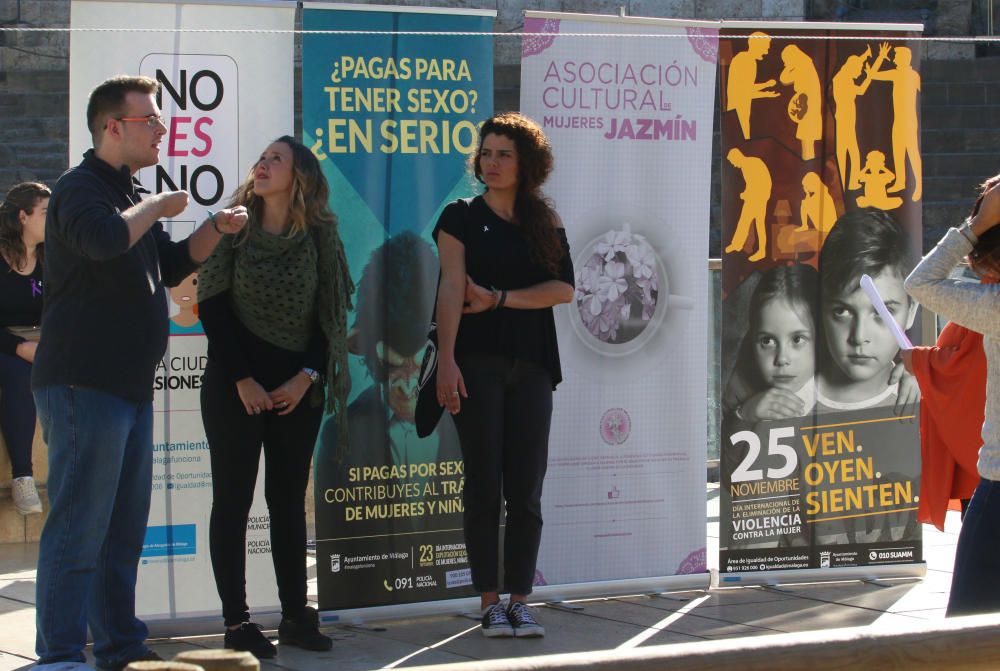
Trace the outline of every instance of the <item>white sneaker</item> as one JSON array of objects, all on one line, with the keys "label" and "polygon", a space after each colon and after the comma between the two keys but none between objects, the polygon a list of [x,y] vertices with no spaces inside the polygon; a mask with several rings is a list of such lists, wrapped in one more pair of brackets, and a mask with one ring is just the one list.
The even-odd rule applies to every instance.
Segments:
[{"label": "white sneaker", "polygon": [[17,511],[22,515],[41,513],[43,509],[33,478],[29,476],[24,476],[13,480],[12,485],[12,497]]}]

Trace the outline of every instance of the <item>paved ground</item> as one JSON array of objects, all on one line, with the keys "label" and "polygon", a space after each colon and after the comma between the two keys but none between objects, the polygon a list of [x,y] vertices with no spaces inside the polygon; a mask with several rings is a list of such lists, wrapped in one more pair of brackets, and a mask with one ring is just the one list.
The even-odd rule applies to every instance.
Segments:
[{"label": "paved ground", "polygon": [[[959,526],[958,514],[950,512],[944,534],[924,526],[924,550],[928,570],[924,579],[837,582],[700,590],[653,596],[645,595],[585,600],[565,606],[541,606],[537,611],[547,630],[545,639],[485,640],[476,630],[477,622],[455,615],[396,620],[365,626],[333,626],[324,630],[336,640],[333,650],[326,654],[308,653],[293,648],[280,650],[278,658],[261,666],[266,669],[361,671],[463,661],[632,647],[869,625],[874,626],[910,621],[943,620]],[[0,545],[0,671],[24,668],[34,660],[34,594],[36,545]],[[165,658],[187,649],[222,647],[222,635],[170,637],[151,640],[151,646]],[[717,547],[717,490],[709,489],[709,563],[712,567]]]}]

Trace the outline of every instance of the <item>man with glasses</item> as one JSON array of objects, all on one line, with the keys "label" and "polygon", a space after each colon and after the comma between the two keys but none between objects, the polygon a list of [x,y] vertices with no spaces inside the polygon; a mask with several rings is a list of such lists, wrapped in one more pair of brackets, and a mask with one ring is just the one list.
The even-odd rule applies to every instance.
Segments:
[{"label": "man with glasses", "polygon": [[89,623],[98,668],[118,671],[134,660],[159,658],[145,646],[146,626],[135,617],[135,583],[150,503],[152,464],[152,406],[154,369],[166,349],[168,323],[165,287],[178,284],[208,257],[223,234],[238,232],[246,222],[246,208],[238,207],[217,213],[185,240],[173,243],[158,220],[182,213],[189,199],[184,191],[158,193],[141,200],[143,191],[134,176],[142,168],[156,164],[166,128],[156,102],[158,83],[149,77],[118,76],[101,83],[90,95],[86,116],[94,144],[80,164],[62,175],[52,193],[46,225],[46,298],[42,318],[42,337],[34,361],[32,385],[40,423],[50,452],[48,490],[51,509],[40,540],[36,594],[38,668],[85,667],[83,650]]}]

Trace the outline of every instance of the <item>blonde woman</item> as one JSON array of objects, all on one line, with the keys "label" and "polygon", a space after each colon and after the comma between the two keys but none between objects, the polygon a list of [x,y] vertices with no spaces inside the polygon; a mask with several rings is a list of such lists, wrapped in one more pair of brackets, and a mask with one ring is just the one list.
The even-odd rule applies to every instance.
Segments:
[{"label": "blonde woman", "polygon": [[246,530],[262,447],[265,460],[265,496],[269,512],[271,549],[282,612],[278,642],[311,650],[329,650],[332,641],[318,630],[317,612],[306,604],[306,534],[304,500],[313,449],[324,408],[333,413],[342,431],[346,431],[344,410],[349,384],[346,366],[346,317],[353,289],[335,219],[328,207],[328,187],[318,162],[306,146],[285,135],[266,147],[232,202],[246,207],[250,219],[243,233],[225,237],[199,272],[198,300],[209,347],[201,398],[203,419],[210,448],[213,477],[213,501],[210,529],[211,557],[226,626],[225,647],[250,651],[259,658],[275,657],[276,648],[251,621],[245,592]]}]

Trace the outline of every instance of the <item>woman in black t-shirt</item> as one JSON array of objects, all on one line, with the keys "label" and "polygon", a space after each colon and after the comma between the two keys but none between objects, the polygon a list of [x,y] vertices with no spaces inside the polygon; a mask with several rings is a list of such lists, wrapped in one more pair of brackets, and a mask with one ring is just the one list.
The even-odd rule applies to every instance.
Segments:
[{"label": "woman in black t-shirt", "polygon": [[11,462],[12,472],[12,497],[17,511],[23,515],[42,512],[42,507],[33,478],[31,451],[35,428],[36,414],[30,387],[31,366],[37,345],[37,333],[42,307],[42,271],[44,230],[50,191],[43,183],[25,182],[11,187],[0,207],[0,390],[0,426]]},{"label": "woman in black t-shirt", "polygon": [[[505,113],[487,120],[481,128],[478,151],[470,162],[475,175],[486,187],[485,195],[449,204],[442,213],[434,233],[439,249],[441,272],[437,314],[439,353],[437,380],[438,402],[454,416],[465,464],[464,529],[473,585],[481,595],[482,633],[486,636],[543,636],[544,630],[524,604],[532,589],[542,525],[540,498],[546,466],[553,391],[561,377],[552,306],[572,300],[574,276],[566,236],[558,215],[539,189],[554,166],[551,148],[538,124],[518,113]],[[506,503],[503,591],[510,594],[510,605],[500,601],[498,579],[498,537],[501,499]]]}]

